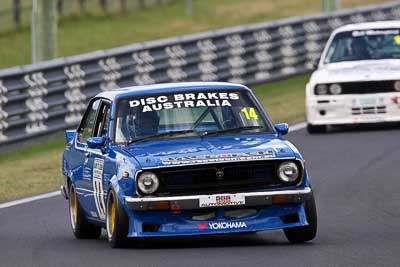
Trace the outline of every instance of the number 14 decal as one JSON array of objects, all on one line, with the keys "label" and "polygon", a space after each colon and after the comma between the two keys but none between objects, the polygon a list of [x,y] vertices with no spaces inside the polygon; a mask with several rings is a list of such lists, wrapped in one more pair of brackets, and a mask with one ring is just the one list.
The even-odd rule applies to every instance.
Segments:
[{"label": "number 14 decal", "polygon": [[247,120],[249,120],[253,119],[258,120],[258,115],[256,113],[254,108],[253,107],[249,108],[244,107],[241,111],[241,112],[245,114]]}]

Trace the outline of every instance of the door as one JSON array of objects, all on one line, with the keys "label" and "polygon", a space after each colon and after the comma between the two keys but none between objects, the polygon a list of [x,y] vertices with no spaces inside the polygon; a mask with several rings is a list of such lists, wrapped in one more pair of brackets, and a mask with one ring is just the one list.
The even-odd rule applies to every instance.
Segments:
[{"label": "door", "polygon": [[74,147],[74,154],[73,156],[74,160],[78,162],[80,166],[79,170],[74,178],[74,182],[77,194],[78,199],[81,206],[85,211],[86,215],[92,215],[92,202],[93,197],[92,176],[92,164],[89,162],[90,150],[87,146],[87,139],[93,136],[97,118],[97,114],[99,111],[101,99],[95,99],[90,102],[77,131],[77,136]]},{"label": "door", "polygon": [[93,130],[92,137],[105,137],[107,141],[103,147],[95,149],[88,149],[87,160],[87,168],[91,173],[90,177],[91,179],[90,188],[93,193],[91,200],[89,213],[93,219],[104,221],[106,213],[106,206],[105,204],[108,187],[108,182],[110,178],[110,174],[115,172],[114,161],[109,159],[108,148],[109,140],[108,131],[110,120],[110,103],[104,100],[102,100],[100,104]]}]

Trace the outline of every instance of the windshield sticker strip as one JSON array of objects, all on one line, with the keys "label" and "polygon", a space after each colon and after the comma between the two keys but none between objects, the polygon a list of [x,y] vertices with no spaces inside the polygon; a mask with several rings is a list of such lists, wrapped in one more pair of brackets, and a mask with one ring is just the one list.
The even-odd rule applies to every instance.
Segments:
[{"label": "windshield sticker strip", "polygon": [[392,29],[390,30],[361,30],[353,31],[352,34],[353,37],[367,36],[382,35],[398,35],[400,34],[400,30],[396,29]]},{"label": "windshield sticker strip", "polygon": [[232,106],[231,101],[239,100],[239,93],[179,93],[181,94],[168,95],[170,96],[163,95],[155,97],[151,97],[132,100],[129,101],[129,106],[132,108],[142,107],[142,112],[157,111],[163,109],[183,108],[204,107],[228,106]]}]

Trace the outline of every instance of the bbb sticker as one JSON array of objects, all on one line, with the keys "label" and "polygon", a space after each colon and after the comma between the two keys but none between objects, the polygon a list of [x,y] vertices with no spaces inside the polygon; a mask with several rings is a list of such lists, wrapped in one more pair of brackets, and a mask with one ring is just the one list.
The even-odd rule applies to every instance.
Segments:
[{"label": "bbb sticker", "polygon": [[200,208],[215,207],[232,206],[236,206],[245,205],[245,197],[242,195],[214,195],[210,196],[205,196],[200,198],[199,200],[199,204]]}]

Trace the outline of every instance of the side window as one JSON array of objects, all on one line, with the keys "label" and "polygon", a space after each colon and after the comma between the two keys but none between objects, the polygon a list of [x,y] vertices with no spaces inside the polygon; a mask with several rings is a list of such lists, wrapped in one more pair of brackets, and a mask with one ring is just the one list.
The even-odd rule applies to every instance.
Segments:
[{"label": "side window", "polygon": [[101,107],[100,107],[96,124],[94,134],[94,136],[98,137],[105,136],[107,137],[108,135],[108,129],[110,117],[110,105],[107,103],[102,102]]},{"label": "side window", "polygon": [[83,143],[87,143],[86,142],[88,138],[93,136],[93,129],[95,125],[96,119],[97,110],[98,110],[100,102],[100,98],[90,104],[84,116],[84,118],[78,130],[78,138],[79,142]]}]

